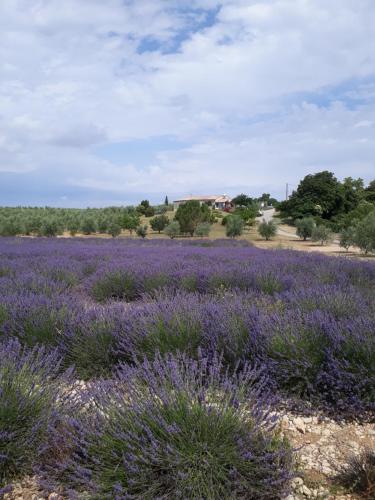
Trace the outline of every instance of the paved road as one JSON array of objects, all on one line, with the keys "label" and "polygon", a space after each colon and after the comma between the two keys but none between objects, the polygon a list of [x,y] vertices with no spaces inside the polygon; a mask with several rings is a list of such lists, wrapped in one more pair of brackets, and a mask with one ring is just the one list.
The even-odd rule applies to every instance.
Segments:
[{"label": "paved road", "polygon": [[[275,209],[267,209],[269,210],[264,210],[262,216],[258,217],[257,220],[261,222],[261,221],[265,220],[266,222],[271,221],[275,214]],[[287,231],[279,227],[277,229],[277,233],[281,235],[297,239],[299,239],[292,228],[291,231]]]},{"label": "paved road", "polygon": [[[295,231],[291,226],[290,231],[282,228],[278,227],[277,230],[277,234],[295,239],[300,239],[295,233]],[[257,218],[257,220],[261,222],[262,220],[271,221],[275,213],[275,209],[268,209],[270,210],[265,210],[263,211],[263,215]],[[331,242],[337,245],[339,245],[340,241],[336,239]]]}]

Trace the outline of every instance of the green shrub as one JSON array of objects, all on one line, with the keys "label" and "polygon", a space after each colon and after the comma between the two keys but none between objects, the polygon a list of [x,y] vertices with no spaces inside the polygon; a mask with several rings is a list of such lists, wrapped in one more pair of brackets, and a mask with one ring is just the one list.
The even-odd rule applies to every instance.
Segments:
[{"label": "green shrub", "polygon": [[226,220],[225,227],[226,225],[226,236],[229,237],[234,238],[242,235],[244,227],[244,222],[242,218],[240,216],[236,215],[231,215],[226,218],[223,219],[223,221]]},{"label": "green shrub", "polygon": [[345,248],[347,252],[348,251],[350,247],[355,245],[356,235],[356,231],[354,227],[350,226],[342,231],[340,235],[340,247]]},{"label": "green shrub", "polygon": [[322,246],[325,244],[329,243],[333,238],[331,231],[326,226],[322,225],[318,225],[313,229],[312,234],[312,240],[315,242],[319,242]]},{"label": "green shrub", "polygon": [[258,231],[260,235],[268,241],[269,240],[277,234],[277,225],[271,220],[267,222],[267,221],[263,220],[259,225],[258,227]]},{"label": "green shrub", "polygon": [[141,225],[137,227],[136,232],[137,236],[141,237],[143,240],[147,235],[148,226],[146,223],[145,225]]},{"label": "green shrub", "polygon": [[356,225],[355,239],[355,243],[364,253],[375,252],[375,212],[371,212],[362,220]]},{"label": "green shrub", "polygon": [[305,241],[306,241],[306,239],[311,237],[315,226],[315,222],[314,218],[310,217],[304,217],[306,218],[298,219],[295,223],[297,228],[296,233],[299,237]]},{"label": "green shrub", "polygon": [[178,221],[173,221],[164,229],[164,233],[166,234],[172,239],[180,235],[180,225]]},{"label": "green shrub", "polygon": [[195,230],[195,236],[202,237],[208,237],[211,229],[211,224],[207,222],[202,222],[198,224]]}]

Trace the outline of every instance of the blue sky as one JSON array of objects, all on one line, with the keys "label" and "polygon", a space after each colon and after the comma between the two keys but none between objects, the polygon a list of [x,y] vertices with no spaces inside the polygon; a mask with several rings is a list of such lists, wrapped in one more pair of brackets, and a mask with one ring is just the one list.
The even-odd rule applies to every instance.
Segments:
[{"label": "blue sky", "polygon": [[286,181],[295,186],[305,174],[325,169],[331,170],[341,179],[347,176],[362,177],[367,182],[375,177],[375,1],[369,0],[121,0],[2,0],[0,4],[0,205],[103,206],[113,204],[131,204],[148,197],[153,203],[191,193],[261,194],[266,191],[277,197],[284,196]]}]

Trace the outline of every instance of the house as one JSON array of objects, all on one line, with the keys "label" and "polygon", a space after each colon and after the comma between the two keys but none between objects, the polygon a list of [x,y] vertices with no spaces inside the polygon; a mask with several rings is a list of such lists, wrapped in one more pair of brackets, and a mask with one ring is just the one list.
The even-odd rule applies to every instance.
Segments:
[{"label": "house", "polygon": [[175,210],[179,206],[189,201],[199,201],[200,204],[206,204],[212,208],[212,209],[216,209],[220,210],[229,211],[233,206],[231,198],[225,194],[223,195],[211,195],[203,196],[205,195],[189,196],[176,200],[173,202]]}]

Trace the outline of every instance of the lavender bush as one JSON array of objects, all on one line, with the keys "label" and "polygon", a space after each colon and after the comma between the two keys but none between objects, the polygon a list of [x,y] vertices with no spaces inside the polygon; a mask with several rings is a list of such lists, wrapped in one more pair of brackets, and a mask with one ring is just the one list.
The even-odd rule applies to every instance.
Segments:
[{"label": "lavender bush", "polygon": [[72,443],[64,461],[52,465],[51,470],[77,492],[84,490],[95,498],[140,498],[144,499],[165,498],[228,498],[275,499],[288,492],[289,481],[293,473],[293,453],[287,441],[278,435],[266,395],[267,382],[262,371],[245,366],[241,372],[230,375],[226,372],[221,360],[215,357],[209,362],[203,358],[193,361],[187,358],[170,356],[158,357],[153,361],[137,362],[134,367],[123,364],[112,381],[104,381],[96,385],[90,395],[91,404],[95,409],[95,414],[83,412],[67,426],[65,442]]},{"label": "lavender bush", "polygon": [[58,375],[60,360],[56,352],[47,353],[43,347],[29,351],[23,348],[16,339],[0,343],[0,491],[12,479],[31,472],[33,466],[43,454],[43,449],[46,444],[49,428],[58,418],[59,409],[64,405],[64,398],[61,392],[60,384],[67,383],[69,376],[69,372],[62,376]]},{"label": "lavender bush", "polygon": [[134,358],[152,360],[157,353],[184,352],[195,359],[199,349],[209,357],[222,352],[225,364],[230,367],[249,361],[260,364],[267,369],[272,381],[286,394],[314,400],[341,409],[374,408],[375,353],[374,340],[375,322],[375,266],[373,262],[328,257],[300,252],[259,250],[240,242],[181,241],[159,240],[43,240],[4,238],[0,240],[1,267],[0,282],[0,338],[18,337],[22,344],[32,347],[41,344],[57,348],[64,359],[64,366],[76,365],[78,377],[87,379],[110,375],[120,361],[132,363]]}]

